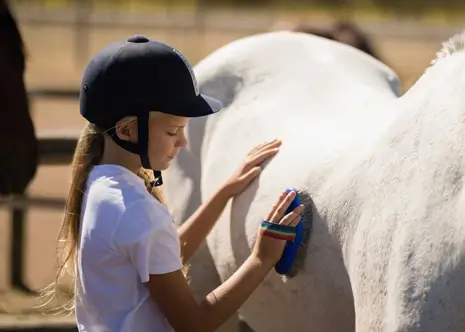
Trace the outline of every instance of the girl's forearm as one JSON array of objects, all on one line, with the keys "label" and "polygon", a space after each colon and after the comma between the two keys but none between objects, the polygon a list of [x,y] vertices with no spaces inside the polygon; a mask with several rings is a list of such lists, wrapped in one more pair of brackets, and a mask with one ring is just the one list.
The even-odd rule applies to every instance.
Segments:
[{"label": "girl's forearm", "polygon": [[207,296],[202,303],[202,319],[204,323],[202,331],[214,331],[224,322],[237,311],[250,296],[271,270],[273,266],[273,262],[263,262],[252,254],[236,272],[227,280]]},{"label": "girl's forearm", "polygon": [[196,251],[204,240],[220,216],[229,200],[231,197],[224,188],[221,188],[206,202],[200,206],[194,214],[179,227],[178,232],[181,244],[181,252],[183,263],[186,263]]}]

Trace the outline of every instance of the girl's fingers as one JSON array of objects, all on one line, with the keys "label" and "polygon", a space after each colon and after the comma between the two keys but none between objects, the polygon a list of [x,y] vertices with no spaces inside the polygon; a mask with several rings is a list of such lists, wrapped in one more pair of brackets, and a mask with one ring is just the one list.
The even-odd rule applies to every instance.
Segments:
[{"label": "girl's fingers", "polygon": [[283,143],[279,140],[276,139],[268,143],[264,144],[256,149],[253,154],[257,154],[267,150],[272,149],[273,149],[278,147]]},{"label": "girl's fingers", "polygon": [[268,214],[266,218],[267,221],[271,222],[271,219],[274,214],[283,200],[284,200],[287,195],[287,192],[283,191],[285,192],[282,192],[278,199],[273,206],[271,210]]},{"label": "girl's fingers", "polygon": [[270,220],[270,222],[279,223],[283,217],[285,212],[292,202],[295,197],[296,193],[292,190],[291,192],[287,194],[285,198],[280,203],[278,207],[272,216]]},{"label": "girl's fingers", "polygon": [[300,221],[301,217],[301,215],[304,211],[304,207],[303,205],[299,205],[299,206],[285,216],[280,220],[279,224],[291,226],[295,226]]},{"label": "girl's fingers", "polygon": [[274,148],[270,150],[266,150],[258,154],[250,156],[246,162],[244,166],[244,172],[246,172],[254,167],[258,166],[264,162],[266,160],[273,156],[278,152],[278,148]]},{"label": "girl's fingers", "polygon": [[248,156],[251,156],[268,148],[275,147],[279,146],[281,143],[282,142],[277,139],[272,140],[274,141],[266,142],[265,143],[255,146],[250,152],[249,150]]}]

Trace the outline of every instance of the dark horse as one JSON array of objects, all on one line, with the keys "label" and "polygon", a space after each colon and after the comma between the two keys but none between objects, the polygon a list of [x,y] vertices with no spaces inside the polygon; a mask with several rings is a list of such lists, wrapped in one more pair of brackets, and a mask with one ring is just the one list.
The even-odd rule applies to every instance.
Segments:
[{"label": "dark horse", "polygon": [[[24,195],[29,184],[35,176],[39,160],[38,141],[29,110],[28,96],[25,85],[24,78],[26,60],[23,42],[19,29],[6,1],[0,0],[0,98],[3,126],[0,131],[0,196],[8,196],[12,195],[19,196]],[[29,290],[24,284],[22,278],[23,260],[23,235],[25,210],[13,208],[12,213],[12,227],[11,270],[10,275],[12,286],[26,290]]]},{"label": "dark horse", "polygon": [[371,42],[365,33],[362,32],[355,24],[348,22],[336,22],[333,26],[328,29],[318,28],[306,23],[299,23],[292,31],[308,33],[350,45],[380,60],[380,59]]},{"label": "dark horse", "polygon": [[0,0],[0,99],[4,125],[0,131],[0,195],[22,195],[35,175],[38,163],[38,142],[29,110],[28,97],[24,80],[25,64],[26,60],[22,38],[15,20],[5,0]]}]

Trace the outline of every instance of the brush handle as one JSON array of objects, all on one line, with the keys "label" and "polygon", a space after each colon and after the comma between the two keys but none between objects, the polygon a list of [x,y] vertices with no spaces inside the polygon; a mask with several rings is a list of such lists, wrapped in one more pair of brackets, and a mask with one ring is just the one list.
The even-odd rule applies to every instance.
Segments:
[{"label": "brush handle", "polygon": [[[279,261],[275,266],[275,271],[279,274],[286,274],[291,268],[295,258],[298,249],[302,240],[303,225],[300,220],[296,227],[296,237],[294,241],[287,241],[282,255]],[[296,196],[286,211],[285,215],[291,212],[301,204],[300,201],[299,196],[296,190],[292,188],[289,188],[285,191],[288,193],[292,191],[296,192]]]}]

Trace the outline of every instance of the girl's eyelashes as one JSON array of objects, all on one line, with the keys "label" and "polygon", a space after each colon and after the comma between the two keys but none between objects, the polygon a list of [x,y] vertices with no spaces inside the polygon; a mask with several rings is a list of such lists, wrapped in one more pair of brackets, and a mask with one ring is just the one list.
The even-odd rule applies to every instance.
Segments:
[{"label": "girl's eyelashes", "polygon": [[170,132],[168,132],[166,133],[170,136],[176,136],[182,128],[183,127],[178,127],[174,133]]}]

